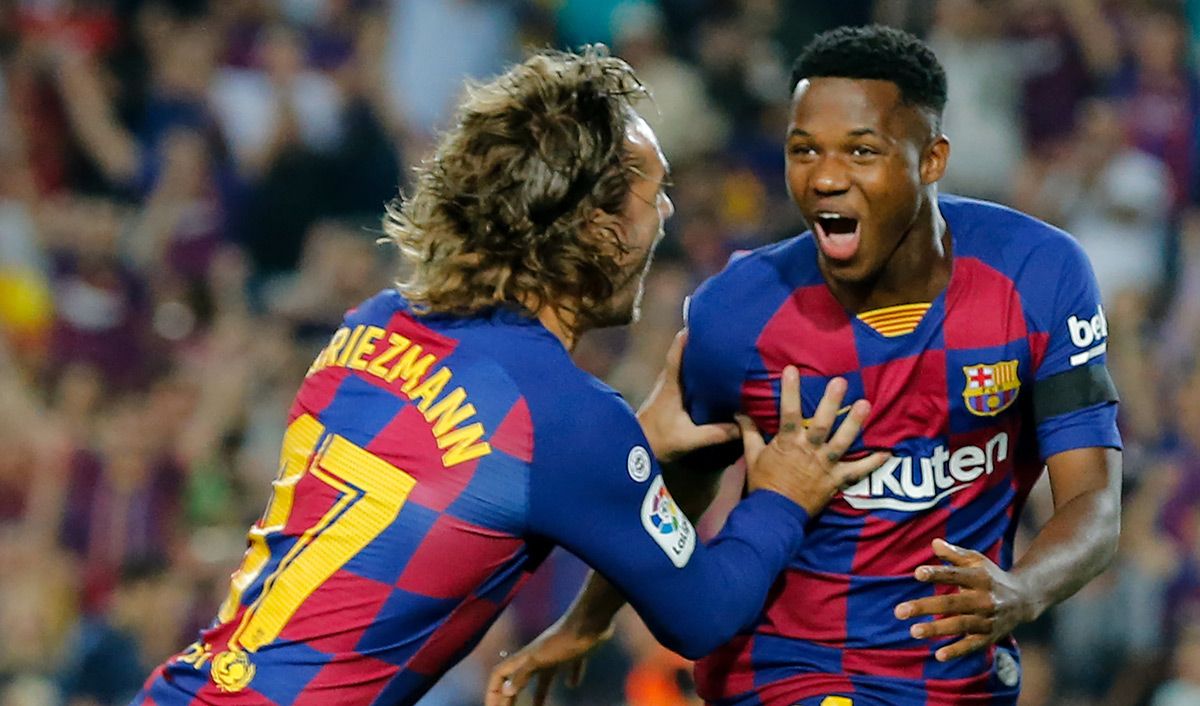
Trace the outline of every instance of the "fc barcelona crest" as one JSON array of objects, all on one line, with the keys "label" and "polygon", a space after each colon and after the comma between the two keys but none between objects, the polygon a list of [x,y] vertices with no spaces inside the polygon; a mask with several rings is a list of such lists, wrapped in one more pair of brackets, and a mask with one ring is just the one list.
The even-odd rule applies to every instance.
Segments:
[{"label": "fc barcelona crest", "polygon": [[1017,373],[1018,359],[990,364],[980,364],[963,367],[966,380],[963,392],[964,403],[968,411],[979,416],[993,416],[1008,408],[1017,398],[1020,386],[1020,380]]}]

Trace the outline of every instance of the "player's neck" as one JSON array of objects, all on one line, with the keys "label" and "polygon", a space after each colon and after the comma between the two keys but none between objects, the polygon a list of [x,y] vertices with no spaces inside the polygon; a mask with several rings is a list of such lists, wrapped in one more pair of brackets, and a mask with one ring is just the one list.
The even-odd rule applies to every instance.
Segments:
[{"label": "player's neck", "polygon": [[570,313],[550,306],[543,306],[536,316],[546,329],[561,341],[567,351],[572,351],[580,334],[573,325],[573,318]]},{"label": "player's neck", "polygon": [[953,259],[951,234],[934,200],[930,200],[928,209],[923,209],[914,224],[901,240],[881,272],[869,281],[859,283],[827,280],[833,294],[848,310],[856,314],[876,309],[904,304],[931,302],[947,288],[951,276]]}]

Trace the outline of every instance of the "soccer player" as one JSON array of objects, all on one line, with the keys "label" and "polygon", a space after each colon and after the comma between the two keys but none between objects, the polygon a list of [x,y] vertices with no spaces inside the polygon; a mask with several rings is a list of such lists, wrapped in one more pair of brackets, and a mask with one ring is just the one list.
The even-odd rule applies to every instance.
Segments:
[{"label": "soccer player", "polygon": [[[442,673],[468,652],[554,545],[565,546],[612,580],[642,614],[659,639],[686,654],[701,655],[728,639],[760,611],[772,583],[803,538],[805,524],[835,493],[880,466],[886,454],[839,464],[870,408],[860,400],[827,444],[803,439],[798,371],[790,367],[784,385],[783,432],[767,446],[746,421],[752,492],[733,513],[726,532],[705,546],[665,488],[656,459],[737,436],[734,424],[695,426],[684,410],[677,378],[681,336],[663,377],[638,419],[616,393],[572,364],[568,352],[589,328],[627,323],[635,317],[651,255],[674,208],[662,188],[668,169],[653,132],[632,108],[643,92],[629,65],[594,48],[581,54],[539,54],[486,85],[474,86],[435,154],[420,170],[413,195],[391,206],[385,226],[412,268],[399,290],[386,290],[350,313],[311,367],[294,403],[270,503],[249,534],[249,547],[216,620],[195,643],[153,673],[134,703],[141,706],[356,704],[412,705]],[[846,382],[833,382],[817,419],[833,425]]]},{"label": "soccer player", "polygon": [[[896,456],[867,479],[847,489],[810,522],[807,534],[756,623],[696,665],[699,695],[720,705],[895,706],[934,704],[1014,704],[1021,672],[1011,630],[1069,596],[1106,567],[1115,551],[1119,529],[1120,459],[1115,390],[1105,367],[1106,325],[1091,267],[1076,242],[1059,230],[1002,206],[937,193],[951,148],[938,126],[947,96],[944,72],[929,47],[902,31],[876,26],[832,30],[815,38],[795,63],[791,118],[786,137],[786,182],[811,231],[735,259],[692,296],[688,312],[690,333],[683,361],[685,399],[694,420],[703,424],[745,413],[768,434],[776,429],[782,370],[799,367],[805,413],[813,409],[826,382],[837,376],[849,381],[848,399],[871,398],[874,411],[856,448],[891,449]],[[495,667],[489,687],[488,706],[507,704],[532,676],[552,677],[557,665],[580,658],[606,628],[618,603],[596,578],[573,610],[532,645]],[[1056,511],[1022,556],[1014,562],[1012,541],[1021,507],[1046,466]],[[822,439],[829,427],[810,426],[811,441]]]}]

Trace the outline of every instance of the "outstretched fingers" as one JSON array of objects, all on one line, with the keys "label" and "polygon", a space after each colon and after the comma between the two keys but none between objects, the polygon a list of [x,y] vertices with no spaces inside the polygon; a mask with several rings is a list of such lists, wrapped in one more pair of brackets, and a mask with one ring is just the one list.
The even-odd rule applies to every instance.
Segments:
[{"label": "outstretched fingers", "polygon": [[848,383],[844,378],[836,377],[830,380],[807,428],[805,438],[815,447],[822,445],[826,440],[832,430],[842,401],[848,388]]},{"label": "outstretched fingers", "polygon": [[877,451],[861,459],[838,463],[834,470],[841,489],[846,489],[869,476],[892,458],[892,454],[884,451]]},{"label": "outstretched fingers", "polygon": [[867,400],[858,400],[851,407],[849,413],[834,434],[825,445],[825,451],[830,462],[837,461],[850,447],[858,437],[864,423],[870,413],[871,405]]},{"label": "outstretched fingers", "polygon": [[803,427],[803,419],[801,403],[800,380],[798,369],[789,365],[782,370],[780,397],[780,418],[779,435],[782,441],[791,442]]}]

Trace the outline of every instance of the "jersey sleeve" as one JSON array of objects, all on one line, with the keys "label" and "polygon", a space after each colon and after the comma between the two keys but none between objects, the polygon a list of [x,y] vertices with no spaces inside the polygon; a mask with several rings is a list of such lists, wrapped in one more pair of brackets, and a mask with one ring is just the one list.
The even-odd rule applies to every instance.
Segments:
[{"label": "jersey sleeve", "polygon": [[683,388],[685,407],[695,423],[702,424],[732,421],[741,404],[741,384],[744,378],[744,365],[737,347],[728,345],[727,335],[735,312],[725,306],[715,291],[714,280],[708,280],[684,304],[684,319],[688,334],[681,365],[681,383]]},{"label": "jersey sleeve", "polygon": [[1036,298],[1043,309],[1036,318],[1044,333],[1034,339],[1034,346],[1043,345],[1033,387],[1034,412],[1042,460],[1064,451],[1090,447],[1122,447],[1116,419],[1118,395],[1106,365],[1108,330],[1098,286],[1091,265],[1080,246],[1072,239],[1064,236],[1036,255],[1044,271],[1039,278],[1044,298]]},{"label": "jersey sleeve", "polygon": [[568,549],[603,575],[623,593],[660,642],[691,660],[705,655],[753,623],[760,612],[772,584],[802,540],[807,515],[802,508],[775,492],[757,491],[741,502],[731,515],[722,533],[706,544],[698,540],[695,529],[671,497],[631,409],[615,393],[600,401],[589,401],[586,421],[548,435],[539,434],[530,479],[529,530]]}]

